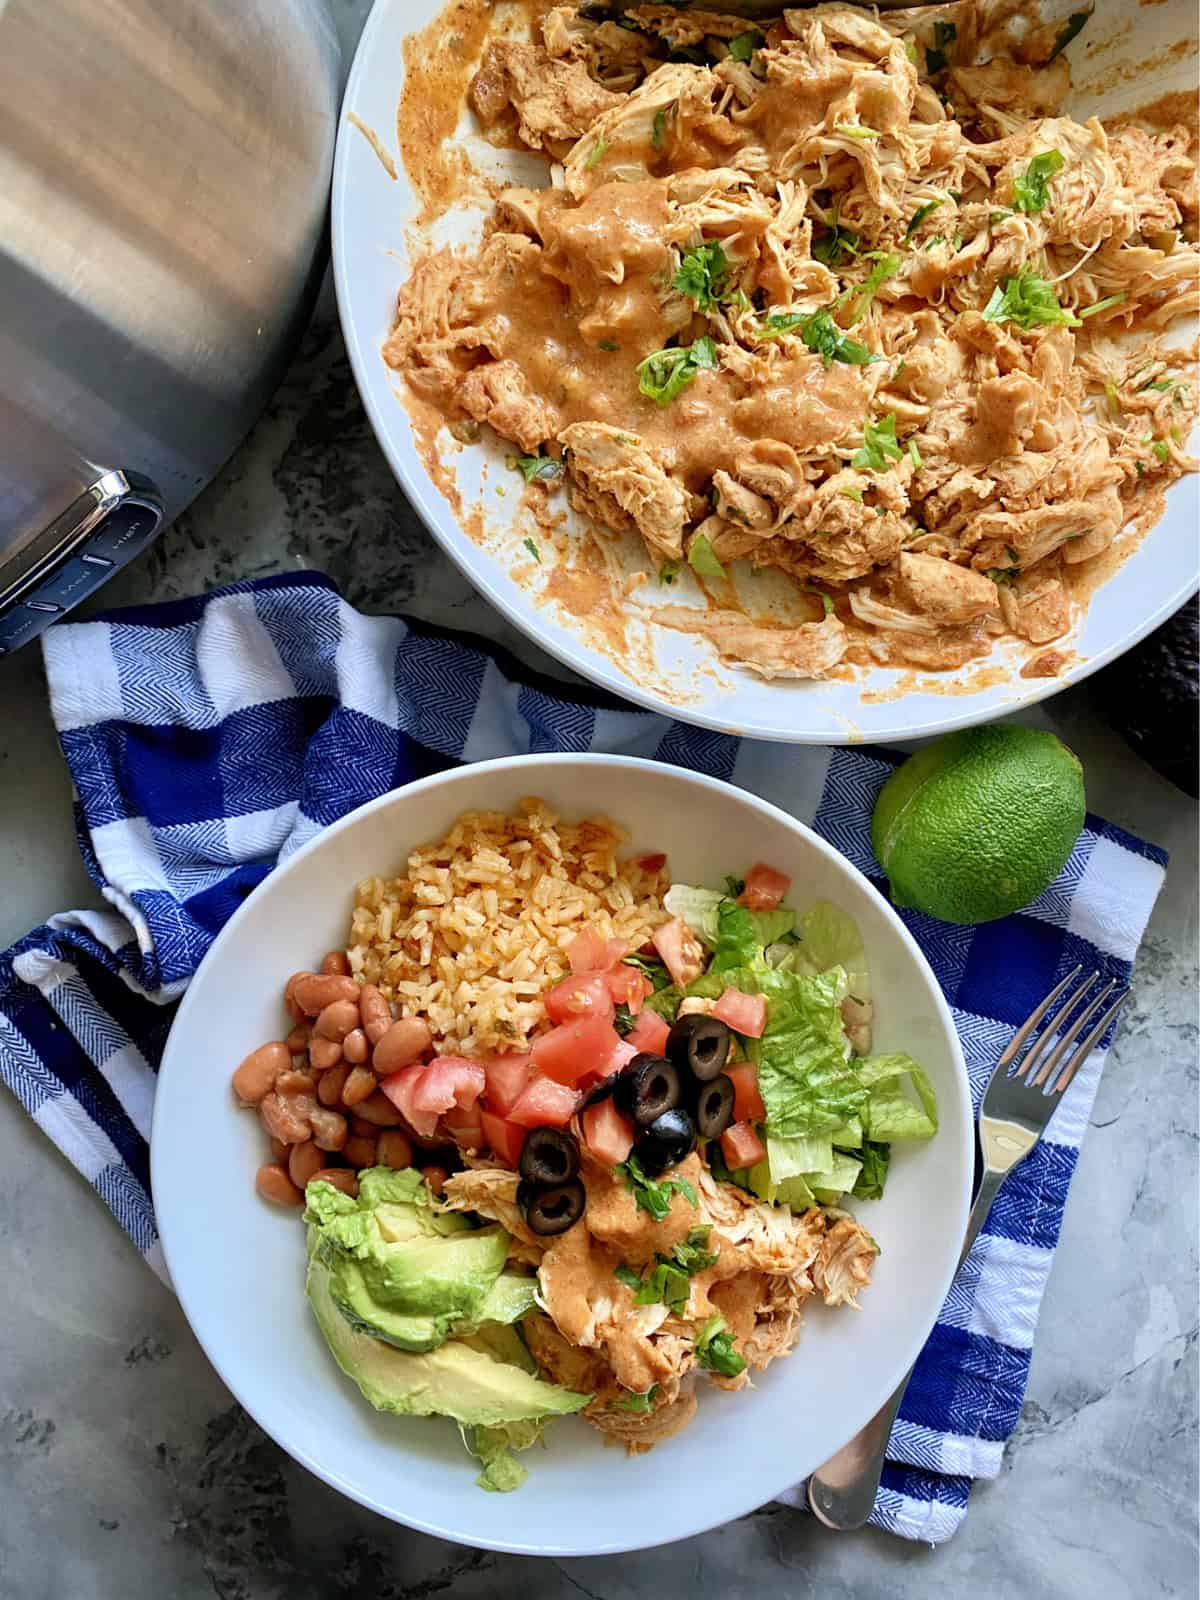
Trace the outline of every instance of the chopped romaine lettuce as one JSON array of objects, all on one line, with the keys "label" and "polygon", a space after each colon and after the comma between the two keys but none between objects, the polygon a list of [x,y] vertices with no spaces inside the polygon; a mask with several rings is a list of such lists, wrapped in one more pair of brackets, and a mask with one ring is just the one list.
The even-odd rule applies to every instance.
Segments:
[{"label": "chopped romaine lettuce", "polygon": [[[889,1142],[899,1139],[922,1139],[932,1137],[938,1126],[935,1091],[924,1069],[907,1053],[897,1052],[863,1058],[855,1063],[859,1077],[868,1092],[860,1113],[866,1138],[875,1141]],[[910,1080],[920,1104],[916,1105],[905,1091],[905,1080]]]},{"label": "chopped romaine lettuce", "polygon": [[862,1169],[862,1162],[847,1154],[834,1150],[829,1166],[825,1169],[804,1174],[804,1180],[813,1192],[824,1194],[835,1193],[839,1196],[854,1187]]},{"label": "chopped romaine lettuce", "polygon": [[839,1006],[849,990],[847,976],[840,966],[815,976],[760,966],[729,975],[730,983],[748,993],[763,993],[768,999],[767,1025],[761,1039],[747,1041],[747,1053],[757,1062],[759,1087],[766,1109],[768,1131],[778,1138],[829,1133],[860,1111],[868,1092],[851,1060]]},{"label": "chopped romaine lettuce", "polygon": [[718,906],[728,897],[721,891],[674,883],[664,896],[664,907],[670,916],[681,918],[698,938],[711,950],[716,944],[718,937]]},{"label": "chopped romaine lettuce", "polygon": [[749,910],[728,899],[723,899],[717,908],[718,934],[709,973],[720,974],[752,964],[762,956],[752,914]]},{"label": "chopped romaine lettuce", "polygon": [[827,1136],[798,1136],[790,1138],[779,1138],[768,1133],[767,1139],[768,1163],[771,1179],[777,1185],[793,1177],[827,1170],[832,1166],[833,1154],[832,1140]]},{"label": "chopped romaine lettuce", "polygon": [[806,959],[813,971],[822,972],[838,965],[845,970],[849,982],[848,993],[863,1001],[870,1000],[870,982],[864,943],[856,922],[844,911],[827,901],[818,901],[800,918],[800,930]]},{"label": "chopped romaine lettuce", "polygon": [[831,1144],[835,1147],[844,1149],[857,1150],[863,1143],[863,1129],[861,1120],[857,1116],[851,1118],[840,1127],[832,1131],[830,1138]]},{"label": "chopped romaine lettuce", "polygon": [[852,1191],[856,1198],[881,1199],[890,1161],[890,1147],[886,1144],[867,1140],[861,1148],[862,1167]]}]

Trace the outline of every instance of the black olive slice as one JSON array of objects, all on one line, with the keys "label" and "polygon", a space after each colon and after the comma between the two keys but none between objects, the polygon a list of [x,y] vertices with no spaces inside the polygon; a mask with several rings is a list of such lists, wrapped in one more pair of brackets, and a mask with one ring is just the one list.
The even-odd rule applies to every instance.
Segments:
[{"label": "black olive slice", "polygon": [[518,1169],[522,1177],[540,1184],[559,1185],[575,1177],[579,1171],[580,1157],[578,1142],[570,1133],[552,1127],[537,1127],[530,1131],[523,1146]]},{"label": "black olive slice", "polygon": [[680,1104],[683,1098],[682,1080],[676,1067],[663,1057],[641,1052],[630,1061],[617,1077],[614,1086],[614,1098],[618,1108],[632,1117],[638,1127],[646,1128],[665,1112]]},{"label": "black olive slice", "polygon": [[581,1217],[585,1208],[586,1194],[582,1182],[576,1177],[565,1182],[551,1186],[538,1185],[527,1179],[522,1181],[518,1188],[517,1200],[531,1231],[541,1237],[551,1237],[565,1232]]},{"label": "black olive slice", "polygon": [[682,1071],[687,1071],[700,1082],[709,1082],[723,1071],[730,1052],[732,1037],[730,1028],[718,1018],[704,1013],[695,1013],[679,1018],[671,1028],[666,1047],[666,1055]]},{"label": "black olive slice", "polygon": [[586,1093],[578,1108],[580,1112],[612,1096],[617,1079],[615,1074],[601,1079]]},{"label": "black olive slice", "polygon": [[735,1089],[732,1079],[724,1074],[720,1074],[709,1082],[699,1084],[695,1102],[695,1119],[697,1131],[701,1138],[710,1139],[719,1138],[733,1120]]},{"label": "black olive slice", "polygon": [[633,1151],[644,1171],[651,1176],[656,1176],[684,1160],[694,1147],[696,1140],[696,1127],[690,1115],[683,1108],[675,1107],[665,1112],[643,1131],[634,1144]]}]

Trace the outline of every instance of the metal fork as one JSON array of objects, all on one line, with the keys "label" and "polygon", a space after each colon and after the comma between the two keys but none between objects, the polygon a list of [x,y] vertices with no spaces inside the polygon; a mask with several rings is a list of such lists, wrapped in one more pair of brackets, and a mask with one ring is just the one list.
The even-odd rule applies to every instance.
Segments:
[{"label": "metal fork", "polygon": [[[1126,990],[1105,1006],[1118,986],[1114,979],[1101,986],[1061,1035],[1058,1031],[1100,977],[1094,972],[1077,984],[1083,966],[1077,965],[1044,999],[1021,1026],[997,1062],[983,1099],[978,1130],[984,1168],[981,1184],[969,1217],[958,1266],[967,1256],[1005,1178],[1029,1154],[1049,1121],[1060,1096],[1116,1017],[1128,996]],[[839,1532],[864,1526],[874,1506],[891,1429],[912,1373],[911,1369],[889,1400],[862,1430],[809,1479],[809,1506],[822,1523]],[[1042,1022],[1046,1024],[1019,1061],[1021,1053]]]}]

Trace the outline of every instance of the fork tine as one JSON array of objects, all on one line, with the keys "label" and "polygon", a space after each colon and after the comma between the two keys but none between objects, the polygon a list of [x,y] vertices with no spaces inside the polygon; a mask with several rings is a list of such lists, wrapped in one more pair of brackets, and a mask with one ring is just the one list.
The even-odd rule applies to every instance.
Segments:
[{"label": "fork tine", "polygon": [[1030,1035],[1062,993],[1078,976],[1082,969],[1082,964],[1078,964],[1045,998],[1024,1022],[998,1060],[997,1069],[1008,1068]]},{"label": "fork tine", "polygon": [[1054,1085],[1053,1092],[1061,1093],[1066,1089],[1077,1070],[1086,1060],[1129,997],[1129,992],[1125,991],[1104,1013],[1070,1060]]},{"label": "fork tine", "polygon": [[1068,992],[1061,1005],[1046,1020],[1040,1032],[1033,1040],[1023,1058],[1016,1067],[1014,1076],[1029,1084],[1033,1082],[1033,1076],[1055,1041],[1057,1029],[1064,1023],[1098,977],[1098,973],[1092,972],[1085,977]]},{"label": "fork tine", "polygon": [[1047,1093],[1053,1092],[1055,1075],[1076,1040],[1090,1020],[1118,986],[1116,979],[1110,979],[1081,1012],[1040,1067],[1035,1077],[1026,1080],[1030,1087],[1038,1087],[1045,1084]]}]

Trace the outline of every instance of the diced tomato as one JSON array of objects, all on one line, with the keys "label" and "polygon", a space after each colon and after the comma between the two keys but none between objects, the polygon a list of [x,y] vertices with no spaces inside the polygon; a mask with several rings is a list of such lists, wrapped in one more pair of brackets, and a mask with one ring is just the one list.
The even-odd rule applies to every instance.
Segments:
[{"label": "diced tomato", "polygon": [[765,1028],[767,1013],[766,997],[759,995],[750,995],[733,988],[727,988],[713,1007],[712,1015],[724,1022],[735,1031],[747,1037],[760,1038]]},{"label": "diced tomato", "polygon": [[760,1122],[765,1120],[766,1114],[758,1084],[757,1069],[754,1063],[747,1062],[734,1065],[726,1065],[725,1072],[733,1082],[735,1090],[734,1117],[736,1122]]},{"label": "diced tomato", "polygon": [[481,1119],[481,1108],[477,1105],[467,1109],[456,1106],[447,1111],[441,1120],[445,1128],[461,1149],[481,1150],[486,1142],[483,1135]]},{"label": "diced tomato", "polygon": [[491,1058],[484,1063],[486,1082],[485,1093],[489,1109],[502,1116],[506,1115],[528,1083],[531,1070],[531,1056],[527,1053],[510,1053]]},{"label": "diced tomato", "polygon": [[498,1158],[512,1168],[517,1168],[526,1136],[526,1129],[516,1125],[481,1108],[480,1119],[482,1133],[487,1145]]},{"label": "diced tomato", "polygon": [[414,1101],[417,1087],[426,1070],[426,1063],[419,1062],[403,1068],[381,1080],[379,1087],[418,1135],[428,1137],[434,1133],[438,1118],[437,1111],[422,1111],[415,1106]]},{"label": "diced tomato", "polygon": [[740,904],[754,911],[768,911],[776,908],[787,893],[791,882],[790,877],[763,863],[756,863],[746,875],[743,891],[738,898]]},{"label": "diced tomato", "polygon": [[677,986],[685,987],[701,974],[704,957],[703,948],[682,919],[674,918],[654,931],[652,939],[655,948]]},{"label": "diced tomato", "polygon": [[643,1008],[634,1027],[625,1037],[625,1043],[636,1047],[638,1051],[659,1055],[664,1054],[670,1030],[665,1020],[652,1010]]},{"label": "diced tomato", "polygon": [[753,1125],[745,1121],[739,1121],[730,1125],[721,1136],[721,1150],[727,1167],[732,1171],[753,1166],[766,1157],[766,1149]]},{"label": "diced tomato", "polygon": [[412,1108],[418,1112],[446,1112],[456,1105],[464,1108],[472,1106],[484,1091],[486,1079],[483,1064],[461,1057],[439,1057],[430,1062],[417,1082],[412,1095]]},{"label": "diced tomato", "polygon": [[534,1078],[510,1111],[508,1120],[524,1128],[543,1126],[562,1127],[568,1123],[575,1112],[580,1097],[576,1092],[548,1078]]},{"label": "diced tomato", "polygon": [[641,1010],[646,1000],[653,991],[653,987],[646,975],[637,968],[620,962],[605,974],[611,998],[615,1004],[624,1004],[632,1014],[637,1015]]},{"label": "diced tomato", "polygon": [[619,1112],[610,1097],[584,1111],[581,1120],[585,1142],[596,1159],[609,1166],[622,1162],[627,1158],[633,1145],[635,1133],[633,1122]]},{"label": "diced tomato", "polygon": [[629,948],[622,940],[605,940],[593,929],[585,929],[572,942],[567,951],[567,958],[574,975],[605,971],[623,959]]},{"label": "diced tomato", "polygon": [[534,1067],[560,1085],[573,1085],[589,1073],[603,1075],[619,1040],[610,1021],[599,1015],[565,1023],[533,1040],[531,1050]]},{"label": "diced tomato", "polygon": [[630,1062],[639,1053],[639,1047],[627,1039],[619,1039],[610,1059],[601,1075],[605,1077],[612,1075]]},{"label": "diced tomato", "polygon": [[544,997],[545,1008],[551,1020],[557,1023],[568,1023],[582,1018],[601,1017],[611,1022],[614,1012],[614,1002],[605,973],[593,972],[569,976],[548,991]]}]

